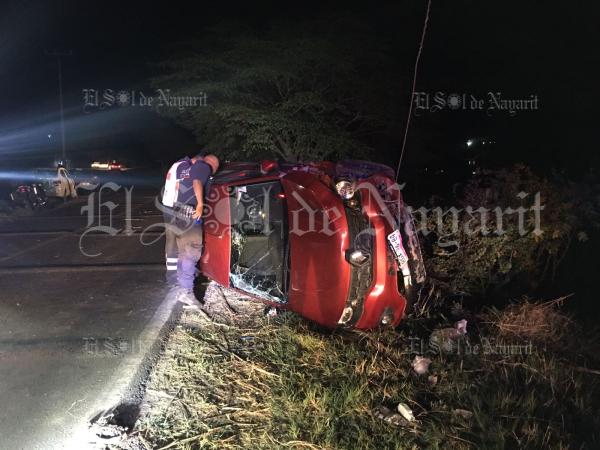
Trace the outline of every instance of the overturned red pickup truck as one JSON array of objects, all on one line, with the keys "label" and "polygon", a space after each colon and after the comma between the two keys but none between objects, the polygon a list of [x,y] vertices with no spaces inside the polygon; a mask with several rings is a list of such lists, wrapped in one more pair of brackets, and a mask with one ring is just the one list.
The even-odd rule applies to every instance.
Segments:
[{"label": "overturned red pickup truck", "polygon": [[224,286],[238,290],[264,303],[293,311],[326,327],[352,327],[363,329],[397,325],[425,279],[425,272],[418,240],[411,217],[404,204],[392,170],[388,166],[362,161],[323,162],[298,164],[264,161],[260,163],[232,163],[225,165],[211,181],[205,205],[204,230],[204,252],[200,264],[201,271],[209,278]]}]

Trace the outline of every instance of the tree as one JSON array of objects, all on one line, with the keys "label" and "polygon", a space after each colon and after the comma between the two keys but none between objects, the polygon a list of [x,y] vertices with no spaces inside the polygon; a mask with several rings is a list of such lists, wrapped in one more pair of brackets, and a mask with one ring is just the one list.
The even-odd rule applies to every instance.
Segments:
[{"label": "tree", "polygon": [[165,73],[152,79],[153,87],[171,89],[171,95],[192,96],[207,93],[207,106],[177,110],[163,108],[162,112],[168,114],[195,134],[199,142],[209,149],[223,152],[229,157],[275,157],[290,161],[366,155],[371,146],[398,122],[399,88],[390,92],[389,86],[399,83],[385,45],[374,39],[372,31],[354,21],[315,21],[298,25],[286,23],[275,26],[268,31],[261,33],[221,25],[200,42],[187,43],[183,52],[159,64]]}]

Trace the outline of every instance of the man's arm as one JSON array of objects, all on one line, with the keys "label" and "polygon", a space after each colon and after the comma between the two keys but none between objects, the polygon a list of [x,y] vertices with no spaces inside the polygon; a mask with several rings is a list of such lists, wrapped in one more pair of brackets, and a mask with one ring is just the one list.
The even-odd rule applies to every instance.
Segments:
[{"label": "man's arm", "polygon": [[192,185],[197,202],[196,210],[193,215],[194,220],[202,217],[203,205],[203,185],[201,181],[194,179]]}]

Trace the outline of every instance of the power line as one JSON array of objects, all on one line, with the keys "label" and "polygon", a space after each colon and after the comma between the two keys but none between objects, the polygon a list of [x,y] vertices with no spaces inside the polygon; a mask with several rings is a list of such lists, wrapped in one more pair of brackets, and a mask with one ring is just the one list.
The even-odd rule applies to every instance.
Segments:
[{"label": "power line", "polygon": [[417,78],[418,66],[423,47],[427,29],[429,18],[431,4],[431,0],[428,1],[422,33],[414,67],[413,81],[409,104],[409,109],[405,129],[400,156],[396,172],[396,181],[398,179],[400,168],[403,160],[409,127],[411,119]]}]

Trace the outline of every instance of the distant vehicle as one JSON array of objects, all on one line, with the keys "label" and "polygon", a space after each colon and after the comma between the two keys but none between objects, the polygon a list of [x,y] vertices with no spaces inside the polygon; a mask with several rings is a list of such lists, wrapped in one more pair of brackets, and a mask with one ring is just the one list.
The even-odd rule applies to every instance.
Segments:
[{"label": "distant vehicle", "polygon": [[10,198],[13,205],[26,208],[27,209],[38,209],[45,206],[47,203],[47,197],[41,183],[33,183],[29,184],[21,183],[10,194]]},{"label": "distant vehicle", "polygon": [[94,169],[100,169],[107,170],[109,165],[108,162],[103,162],[95,161],[91,164],[91,168]]},{"label": "distant vehicle", "polygon": [[405,314],[408,302],[412,301],[426,277],[419,243],[411,217],[404,204],[392,170],[386,166],[363,161],[322,162],[303,164],[280,164],[274,161],[258,163],[237,163],[225,165],[211,181],[207,196],[204,223],[204,251],[199,267],[204,274],[221,285],[235,289],[269,305],[291,310],[326,327],[352,327],[360,329],[372,329],[382,325],[397,326]]},{"label": "distant vehicle", "polygon": [[39,168],[34,170],[34,176],[42,185],[45,192],[48,197],[54,197],[61,198],[65,200],[69,198],[76,198],[77,194],[74,181],[67,170],[63,167],[59,167],[56,169],[51,169]]},{"label": "distant vehicle", "polygon": [[122,163],[115,160],[111,160],[113,161],[106,162],[102,162],[96,161],[91,164],[91,168],[101,170],[116,170],[120,171],[128,168]]},{"label": "distant vehicle", "polygon": [[119,163],[115,160],[113,160],[109,165],[108,170],[121,170],[124,168],[123,165]]}]

